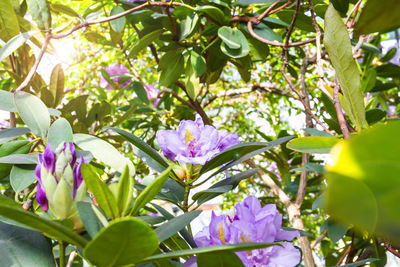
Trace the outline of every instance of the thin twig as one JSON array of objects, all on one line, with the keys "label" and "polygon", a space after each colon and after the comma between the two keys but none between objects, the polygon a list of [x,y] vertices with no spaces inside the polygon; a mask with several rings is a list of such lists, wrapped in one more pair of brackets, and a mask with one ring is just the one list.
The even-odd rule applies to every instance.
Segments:
[{"label": "thin twig", "polygon": [[172,95],[183,104],[194,110],[195,110],[195,107],[193,105],[182,98],[174,91],[170,89],[166,88],[167,89],[164,89],[158,93],[157,98],[160,98],[164,93],[168,93]]},{"label": "thin twig", "polygon": [[354,6],[347,17],[345,21],[345,25],[347,25],[350,18],[353,13],[355,12],[353,19],[356,17],[358,10],[359,7],[363,0],[359,0]]},{"label": "thin twig", "polygon": [[318,238],[314,240],[311,244],[311,249],[314,249],[327,235],[327,230],[324,230]]},{"label": "thin twig", "polygon": [[333,98],[334,104],[336,111],[340,127],[343,134],[344,139],[348,139],[350,136],[349,130],[345,119],[343,113],[340,103],[339,96],[339,91],[340,87],[338,83],[337,83],[333,91]]}]

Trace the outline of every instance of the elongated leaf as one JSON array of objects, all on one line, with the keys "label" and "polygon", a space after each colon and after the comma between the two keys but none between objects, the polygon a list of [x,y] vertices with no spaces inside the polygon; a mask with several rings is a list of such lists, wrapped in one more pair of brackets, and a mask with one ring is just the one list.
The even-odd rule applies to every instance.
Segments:
[{"label": "elongated leaf", "polygon": [[[231,186],[232,188],[233,189],[237,187],[240,181],[248,178],[254,175],[257,171],[257,169],[251,169],[249,170],[248,170],[232,176],[221,181],[211,186],[208,190],[213,190],[211,189],[217,188],[221,189],[221,187],[226,186]],[[216,192],[212,193],[207,193],[200,196],[199,195],[198,204],[202,204],[222,194],[221,192]]]},{"label": "elongated leaf", "polygon": [[383,4],[378,0],[368,0],[363,8],[360,16],[355,26],[355,35],[367,34],[377,32],[383,33],[400,27],[400,7],[398,1],[394,0],[388,0]]},{"label": "elongated leaf", "polygon": [[162,260],[181,257],[191,255],[196,255],[208,253],[229,252],[233,252],[247,250],[259,249],[276,245],[280,243],[241,243],[239,244],[232,244],[218,245],[205,247],[195,248],[187,250],[176,251],[168,253],[159,254],[146,258],[138,263],[142,264],[150,262],[156,262]]},{"label": "elongated leaf", "polygon": [[370,258],[368,259],[360,260],[353,263],[352,263],[341,265],[343,267],[353,267],[364,266],[366,263],[371,262],[378,261],[381,259],[374,258]]},{"label": "elongated leaf", "polygon": [[0,266],[24,266],[39,267],[46,266],[51,267],[56,265],[50,244],[42,234],[18,227],[0,222],[0,242],[1,246],[0,253]]},{"label": "elongated leaf", "polygon": [[17,112],[17,110],[14,103],[14,94],[12,93],[1,90],[0,91],[0,110],[12,112]]},{"label": "elongated leaf", "polygon": [[0,157],[0,163],[19,164],[37,164],[38,162],[38,158],[37,154],[13,154],[8,156],[2,157]]},{"label": "elongated leaf", "polygon": [[135,169],[131,161],[123,156],[121,154],[117,149],[107,142],[97,137],[86,134],[74,134],[73,137],[76,144],[83,149],[92,152],[93,156],[101,161],[106,164],[122,173],[126,165],[128,165],[131,175],[134,175]]},{"label": "elongated leaf", "polygon": [[304,130],[304,132],[305,132],[312,136],[319,136],[332,137],[334,136],[324,131],[321,131],[314,128],[306,128],[302,130]]},{"label": "elongated leaf", "polygon": [[120,180],[118,184],[118,187],[117,202],[119,210],[119,215],[124,216],[130,207],[133,199],[134,183],[134,179],[133,177],[129,175],[129,170],[128,166],[126,166],[120,178]]},{"label": "elongated leaf", "polygon": [[51,75],[49,88],[52,95],[54,99],[54,104],[51,106],[54,107],[58,106],[61,102],[64,92],[64,73],[61,64],[57,64],[53,69]]},{"label": "elongated leaf", "polygon": [[159,172],[162,172],[166,168],[168,167],[168,163],[158,154],[158,152],[151,147],[141,139],[121,129],[113,127],[105,127],[105,129],[109,129],[114,131],[118,133],[122,136],[141,152],[143,152],[141,154],[137,153],[136,153],[139,158],[143,160],[146,164],[155,170]]},{"label": "elongated leaf", "polygon": [[[125,26],[126,20],[125,16],[114,20],[111,20],[110,23],[111,27],[115,32],[120,33],[122,32]],[[111,11],[110,14],[110,16],[116,15],[125,11],[121,6],[114,6]]]},{"label": "elongated leaf", "polygon": [[30,130],[30,129],[26,127],[17,127],[19,128],[15,128],[5,129],[0,131],[0,144],[2,144],[8,141],[18,137],[31,131]]},{"label": "elongated leaf", "polygon": [[197,217],[199,216],[202,211],[192,211],[173,218],[171,219],[167,222],[158,227],[155,231],[157,235],[159,242],[162,242],[173,235],[181,230],[193,220]]},{"label": "elongated leaf", "polygon": [[8,41],[0,50],[0,61],[2,61],[10,55],[28,40],[35,34],[40,32],[38,31],[29,31],[31,32],[27,32],[21,33],[15,36]]},{"label": "elongated leaf", "polygon": [[80,236],[68,228],[56,222],[42,218],[30,212],[28,212],[20,208],[10,205],[9,200],[4,198],[3,196],[0,196],[0,216],[7,218],[24,225],[39,232],[44,233],[58,240],[62,240],[82,248],[86,246],[87,242],[84,238]]},{"label": "elongated leaf", "polygon": [[339,142],[340,140],[336,138],[331,137],[311,136],[310,137],[306,137],[296,138],[288,142],[287,147],[287,148],[301,152],[306,153],[329,153],[333,146]]},{"label": "elongated leaf", "polygon": [[12,3],[10,0],[4,0],[0,1],[0,37],[4,42],[8,42],[11,38],[17,35],[20,31],[18,20],[13,8]]},{"label": "elongated leaf", "polygon": [[196,200],[200,198],[203,198],[212,194],[216,194],[214,193],[220,194],[225,193],[231,190],[234,187],[231,185],[224,185],[216,187],[215,187],[200,191],[193,195],[191,199]]},{"label": "elongated leaf", "polygon": [[222,10],[217,7],[208,5],[204,5],[196,7],[196,10],[203,14],[205,14],[209,16],[211,18],[217,21],[222,24],[224,24],[226,21],[227,20]]},{"label": "elongated leaf", "polygon": [[190,36],[193,32],[198,22],[199,18],[197,14],[196,13],[192,13],[189,15],[183,20],[182,21],[180,25],[180,36],[179,41],[181,41],[185,39]]},{"label": "elongated leaf", "polygon": [[131,215],[136,215],[138,211],[154,198],[161,189],[168,178],[170,173],[172,169],[172,167],[168,167],[165,171],[160,174],[157,178],[144,189],[136,199],[133,206],[131,213]]},{"label": "elongated leaf", "polygon": [[109,226],[101,230],[99,234],[90,242],[84,250],[85,257],[93,264],[100,267],[112,267],[133,265],[140,260],[153,254],[158,246],[158,242],[157,237],[153,230],[145,223],[138,219],[130,218],[120,219],[109,224]]},{"label": "elongated leaf", "polygon": [[36,180],[35,171],[33,166],[30,168],[22,168],[14,165],[11,170],[10,177],[10,183],[15,192],[18,193],[25,189],[26,188],[30,185]]},{"label": "elongated leaf", "polygon": [[68,15],[68,16],[80,18],[80,15],[78,13],[68,6],[57,3],[51,3],[51,8],[54,12],[55,11]]},{"label": "elongated leaf", "polygon": [[272,0],[239,0],[235,1],[236,6],[237,5],[246,6],[253,4],[265,4],[275,2]]},{"label": "elongated leaf", "polygon": [[190,54],[190,62],[195,73],[197,77],[200,77],[206,70],[206,61],[204,58],[204,57],[192,50]]},{"label": "elongated leaf", "polygon": [[32,131],[36,135],[41,137],[45,137],[50,126],[50,115],[48,110],[44,103],[37,97],[28,93],[21,91],[14,93],[14,102],[20,116],[25,123]]},{"label": "elongated leaf", "polygon": [[350,112],[349,116],[354,122],[359,130],[363,128],[366,124],[365,117],[365,110],[363,96],[360,87],[360,75],[352,53],[352,49],[349,36],[347,29],[338,13],[331,4],[325,15],[325,29],[324,42],[333,66],[335,69],[346,103],[349,108]]},{"label": "elongated leaf", "polygon": [[79,216],[82,221],[84,225],[86,230],[93,239],[98,233],[106,224],[105,223],[107,223],[106,219],[104,218],[104,224],[99,218],[97,214],[101,213],[100,212],[96,206],[94,204],[86,202],[78,202],[77,205],[77,209],[79,213]]},{"label": "elongated leaf", "polygon": [[149,101],[146,90],[145,89],[141,83],[137,81],[135,81],[131,83],[131,85],[136,94],[143,103],[148,104],[149,104]]},{"label": "elongated leaf", "polygon": [[164,29],[160,29],[153,31],[146,35],[138,41],[136,43],[130,50],[129,55],[129,57],[133,57],[135,56],[142,50],[149,45],[154,41],[158,39],[164,31]]},{"label": "elongated leaf", "polygon": [[97,202],[104,212],[110,217],[114,219],[118,217],[118,212],[117,203],[113,194],[106,184],[104,183],[93,169],[93,167],[87,164],[83,164],[81,168],[82,176],[88,189],[92,192]]},{"label": "elongated leaf", "polygon": [[48,30],[51,26],[51,16],[48,4],[49,3],[45,0],[27,0],[28,7],[33,19],[37,24],[40,29],[44,30]]},{"label": "elongated leaf", "polygon": [[235,253],[231,252],[229,253],[215,253],[201,254],[196,257],[197,265],[199,267],[222,267],[226,266],[235,267],[244,267],[244,266],[241,260]]},{"label": "elongated leaf", "polygon": [[159,65],[162,70],[160,77],[160,85],[167,86],[169,86],[177,81],[181,75],[184,71],[184,58],[180,51],[176,50],[172,51],[170,51],[165,54],[160,60],[160,64]]},{"label": "elongated leaf", "polygon": [[53,123],[49,129],[47,137],[48,142],[50,143],[54,151],[62,142],[73,142],[73,134],[72,129],[69,123],[66,119],[62,118],[60,118],[53,122]]}]

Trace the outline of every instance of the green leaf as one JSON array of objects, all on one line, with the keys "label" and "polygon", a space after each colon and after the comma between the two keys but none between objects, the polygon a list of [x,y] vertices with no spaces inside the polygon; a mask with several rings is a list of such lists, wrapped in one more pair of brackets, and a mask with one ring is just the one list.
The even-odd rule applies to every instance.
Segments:
[{"label": "green leaf", "polygon": [[31,94],[21,91],[14,93],[14,102],[18,112],[24,122],[31,130],[36,136],[45,137],[50,126],[50,115],[48,110],[44,103],[37,97]]},{"label": "green leaf", "polygon": [[187,91],[189,97],[194,100],[196,98],[200,91],[200,83],[199,79],[196,74],[192,64],[191,63],[191,59],[188,59],[190,60],[186,63],[185,78],[185,83]]},{"label": "green leaf", "polygon": [[214,253],[202,254],[198,255],[196,259],[198,267],[222,267],[226,266],[233,267],[244,267],[244,266],[241,260],[235,253],[231,252],[232,253]]},{"label": "green leaf", "polygon": [[0,1],[0,37],[4,42],[8,42],[10,39],[19,34],[20,30],[18,20],[13,8],[12,3],[10,0],[4,0]]},{"label": "green leaf", "polygon": [[248,250],[259,249],[272,246],[279,244],[280,243],[241,243],[237,244],[230,244],[210,246],[177,251],[166,253],[153,255],[153,256],[147,258],[137,263],[142,264],[152,262],[156,262],[162,260],[176,258],[191,255],[198,255],[210,253],[215,253],[232,252]]},{"label": "green leaf", "polygon": [[81,168],[81,173],[87,187],[93,194],[97,202],[104,212],[108,216],[113,219],[117,218],[119,216],[117,202],[113,194],[106,184],[102,181],[95,171],[94,171],[92,166],[87,164],[83,164]]},{"label": "green leaf", "polygon": [[332,221],[333,220],[327,220],[326,223],[327,232],[328,236],[331,240],[333,244],[336,244],[339,240],[343,238],[347,231],[347,227],[345,227]]},{"label": "green leaf", "polygon": [[[295,24],[295,28],[308,32],[315,32],[315,29],[312,24],[312,20],[310,16],[305,15],[306,10],[302,10],[298,13],[297,18]],[[288,9],[284,9],[276,13],[279,18],[280,19],[285,22],[285,23],[290,24],[293,18],[294,14],[294,9],[290,10]]]},{"label": "green leaf", "polygon": [[337,11],[343,14],[346,14],[348,10],[349,6],[349,0],[330,0],[330,1]]},{"label": "green leaf", "polygon": [[372,109],[367,111],[366,114],[366,119],[369,125],[371,125],[381,120],[387,116],[387,113],[384,111],[378,108],[374,109]]},{"label": "green leaf", "polygon": [[192,13],[189,15],[183,20],[182,21],[180,25],[180,36],[179,41],[181,41],[185,39],[191,35],[195,29],[197,24],[199,20],[199,16],[195,13]]},{"label": "green leaf", "polygon": [[151,183],[142,191],[136,199],[133,206],[131,213],[132,216],[136,215],[138,211],[154,198],[161,189],[167,180],[172,169],[171,165],[164,171]]},{"label": "green leaf", "polygon": [[137,148],[136,155],[142,160],[150,167],[158,172],[162,172],[168,167],[168,163],[160,156],[158,152],[151,147],[141,139],[121,129],[112,127],[105,127],[105,129],[113,130],[122,136],[128,141],[136,148]]},{"label": "green leaf", "polygon": [[8,141],[30,132],[30,129],[26,127],[16,127],[18,128],[13,128],[1,130],[0,133],[0,144],[2,144]]},{"label": "green leaf", "polygon": [[[77,208],[79,215],[80,219],[81,219],[86,230],[93,239],[103,227],[107,225],[108,222],[107,222],[105,218],[101,213],[100,211],[94,204],[86,202],[77,202]],[[99,214],[103,217],[104,223],[103,221],[99,219]]]},{"label": "green leaf", "polygon": [[32,184],[36,179],[35,173],[35,169],[33,166],[29,168],[27,167],[19,167],[15,165],[14,165],[11,170],[10,177],[10,183],[15,192],[18,193],[20,192]]},{"label": "green leaf", "polygon": [[340,140],[336,138],[332,137],[315,136],[311,136],[309,137],[304,137],[296,138],[288,142],[286,146],[290,149],[301,152],[306,153],[329,153],[333,146],[337,144]]},{"label": "green leaf", "polygon": [[[126,19],[124,15],[123,17],[116,19],[110,21],[111,28],[116,32],[119,33],[121,33],[125,27]],[[110,16],[116,15],[125,11],[121,6],[114,6],[111,11],[110,14]]]},{"label": "green leaf", "polygon": [[334,136],[324,131],[319,130],[314,128],[306,128],[302,130],[304,130],[304,132],[305,132],[312,136],[319,136],[328,137],[332,137]]},{"label": "green leaf", "polygon": [[[256,34],[264,39],[271,41],[283,42],[282,37],[276,33],[269,27],[265,24],[264,23],[260,23],[253,26],[253,29]],[[249,33],[246,22],[245,24],[241,24],[243,29],[247,32]]]},{"label": "green leaf", "polygon": [[0,195],[0,216],[10,219],[16,222],[24,225],[32,229],[50,236],[58,240],[61,240],[77,246],[81,248],[85,247],[88,241],[68,228],[56,222],[42,218],[30,212],[23,210],[22,208],[16,207],[10,204],[10,200],[7,199]]},{"label": "green leaf", "polygon": [[397,0],[388,0],[383,4],[378,0],[368,0],[365,5],[362,9],[360,16],[355,26],[355,34],[358,35],[367,34],[377,32],[381,33],[386,32],[397,29],[400,25],[400,8],[399,4]]},{"label": "green leaf", "polygon": [[193,50],[192,50],[190,54],[190,62],[194,71],[194,72],[196,75],[196,77],[200,77],[206,70],[206,62],[205,58]]},{"label": "green leaf", "polygon": [[38,162],[38,158],[37,154],[12,154],[12,155],[1,157],[0,158],[0,163],[19,164],[37,164]]},{"label": "green leaf", "polygon": [[54,103],[51,107],[55,107],[60,104],[64,94],[64,73],[61,64],[57,64],[53,69],[50,78],[50,83],[49,88],[52,95],[54,99]]},{"label": "green leaf", "polygon": [[149,45],[154,41],[158,39],[164,31],[164,29],[159,29],[154,31],[153,31],[146,35],[142,38],[137,41],[135,45],[131,48],[129,53],[129,57],[133,57],[135,56],[142,50]]},{"label": "green leaf", "polygon": [[62,118],[59,118],[50,126],[47,137],[48,142],[51,144],[53,150],[55,150],[58,146],[60,144],[63,142],[73,142],[73,134],[72,129],[69,123],[66,119]]},{"label": "green leaf", "polygon": [[134,179],[133,177],[129,175],[129,170],[128,166],[126,166],[120,178],[118,185],[117,202],[119,210],[119,215],[124,216],[127,212],[131,205],[133,199],[134,183]]},{"label": "green leaf", "polygon": [[380,261],[380,259],[374,258],[370,258],[368,259],[360,260],[353,263],[352,263],[341,265],[343,267],[354,267],[363,266],[367,263],[369,262]]},{"label": "green leaf", "polygon": [[47,30],[51,28],[51,14],[49,9],[48,2],[45,0],[27,0],[28,7],[33,19],[41,30]]},{"label": "green leaf", "polygon": [[99,234],[90,242],[84,250],[85,257],[93,264],[100,267],[112,267],[132,265],[136,263],[140,260],[153,254],[158,247],[158,242],[157,237],[153,230],[145,223],[138,219],[130,218],[113,221],[109,226],[101,230]]},{"label": "green leaf", "polygon": [[90,151],[94,157],[113,168],[122,173],[126,165],[128,165],[131,175],[134,175],[135,169],[131,161],[123,156],[121,154],[116,148],[107,142],[97,137],[86,134],[74,134],[73,137],[75,142],[78,146],[84,150]]},{"label": "green leaf", "polygon": [[156,234],[158,238],[159,242],[162,242],[181,230],[192,221],[197,217],[199,216],[202,211],[196,210],[198,211],[192,211],[173,218],[171,219],[167,222],[158,227],[155,231]]},{"label": "green leaf", "polygon": [[14,104],[14,94],[12,93],[1,90],[0,91],[0,110],[12,112],[17,112],[17,110]]},{"label": "green leaf", "polygon": [[272,0],[236,0],[235,3],[236,5],[247,6],[253,4],[266,4],[276,2]]},{"label": "green leaf", "polygon": [[214,6],[207,5],[203,5],[201,6],[197,6],[196,9],[199,13],[208,15],[209,17],[222,24],[225,24],[227,20],[222,10]]},{"label": "green leaf", "polygon": [[228,192],[233,189],[232,185],[224,185],[216,187],[215,187],[200,191],[193,195],[191,199],[196,200],[200,198],[203,198],[212,194],[218,193],[219,194],[225,193]]},{"label": "green leaf", "polygon": [[62,13],[69,16],[74,17],[81,18],[81,17],[78,13],[68,6],[57,3],[51,3],[51,9],[54,11]]},{"label": "green leaf", "polygon": [[181,75],[184,71],[184,58],[180,51],[176,50],[174,50],[166,53],[160,60],[160,64],[159,66],[162,70],[160,77],[160,85],[165,86],[169,86],[177,81]]},{"label": "green leaf", "polygon": [[324,42],[333,66],[336,72],[346,103],[350,110],[350,114],[348,114],[354,122],[359,130],[360,130],[366,125],[364,101],[360,88],[360,74],[356,63],[353,57],[349,35],[347,29],[339,15],[332,5],[330,5],[325,15],[325,29]]},{"label": "green leaf", "polygon": [[15,36],[8,41],[0,50],[0,61],[2,61],[10,55],[21,46],[35,34],[39,32],[40,31],[33,31],[21,33]]},{"label": "green leaf", "polygon": [[132,87],[136,94],[139,98],[140,100],[146,104],[148,104],[150,103],[148,98],[147,93],[145,89],[141,83],[137,81],[133,81],[131,84]]},{"label": "green leaf", "polygon": [[1,245],[0,256],[0,266],[22,266],[39,267],[46,266],[51,267],[56,265],[50,244],[42,234],[12,225],[0,222],[0,241]]},{"label": "green leaf", "polygon": [[328,213],[335,221],[345,224],[352,224],[364,230],[372,232],[395,242],[400,242],[400,235],[397,230],[400,226],[400,216],[398,205],[400,198],[400,182],[398,175],[400,168],[400,162],[398,156],[400,145],[398,134],[400,130],[400,122],[394,120],[384,124],[379,124],[371,127],[352,137],[347,141],[343,142],[332,150],[332,162],[326,167],[328,184],[326,193],[325,204]]},{"label": "green leaf", "polygon": [[227,26],[224,26],[218,29],[218,35],[229,48],[233,49],[237,49],[241,48],[241,40],[239,36],[240,33],[239,33],[237,29],[236,30],[232,28]]}]

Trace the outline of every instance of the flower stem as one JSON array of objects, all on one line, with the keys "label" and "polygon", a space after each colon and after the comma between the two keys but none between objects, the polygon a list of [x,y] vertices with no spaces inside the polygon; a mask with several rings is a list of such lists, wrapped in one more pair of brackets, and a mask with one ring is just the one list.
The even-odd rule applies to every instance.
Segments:
[{"label": "flower stem", "polygon": [[190,185],[186,184],[188,185],[185,185],[185,189],[184,198],[183,202],[182,209],[184,213],[188,212],[188,207],[189,209],[188,202],[190,189]]},{"label": "flower stem", "polygon": [[65,267],[65,244],[61,241],[59,241],[59,266],[61,267]]}]

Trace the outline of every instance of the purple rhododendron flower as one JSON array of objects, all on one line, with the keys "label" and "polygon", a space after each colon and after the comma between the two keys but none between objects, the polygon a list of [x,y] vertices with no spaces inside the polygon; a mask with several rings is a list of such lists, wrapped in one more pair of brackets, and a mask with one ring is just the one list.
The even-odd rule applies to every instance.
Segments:
[{"label": "purple rhododendron flower", "polygon": [[[277,245],[266,248],[249,251],[241,251],[236,253],[246,267],[260,266],[277,267],[289,267],[296,266],[301,261],[301,255],[300,251],[287,241],[291,241],[300,235],[298,231],[286,231],[281,229],[282,223],[282,216],[277,210],[275,204],[268,204],[262,207],[257,197],[249,196],[242,202],[235,205],[236,214],[232,221],[227,215],[216,216],[213,211],[210,224],[195,236],[195,242],[199,247],[226,244],[233,244],[247,242],[263,242],[270,243],[278,241],[283,241],[280,246]],[[185,266],[196,266],[192,257]]]},{"label": "purple rhododendron flower", "polygon": [[397,116],[396,109],[398,108],[394,105],[388,105],[388,108],[387,113],[388,117]]},{"label": "purple rhododendron flower", "polygon": [[153,104],[155,106],[157,106],[160,100],[160,98],[158,98],[159,90],[157,89],[152,85],[145,85],[144,87],[146,91],[148,99],[150,100],[152,99],[156,99]]},{"label": "purple rhododendron flower", "polygon": [[173,161],[177,161],[180,163],[187,163],[203,165],[214,156],[220,152],[233,145],[240,143],[237,134],[231,134],[224,130],[217,130],[214,126],[205,125],[199,115],[196,115],[196,121],[182,120],[179,125],[177,130],[159,130],[156,135],[156,139],[162,150],[165,157]]},{"label": "purple rhododendron flower", "polygon": [[[125,66],[121,64],[122,65],[115,64],[113,64],[105,68],[105,71],[111,76],[121,74],[125,74],[129,73],[129,72]],[[112,87],[105,78],[101,75],[100,80],[100,87],[110,90],[112,90]],[[114,83],[118,84],[118,83],[121,78],[122,77],[114,76],[116,77],[111,77]],[[122,88],[128,85],[131,81],[132,80],[128,80],[120,85],[121,89]]]},{"label": "purple rhododendron flower", "polygon": [[[82,163],[85,163],[82,155],[77,163],[76,150],[74,144],[71,142],[61,144],[57,149],[55,154],[52,150],[50,142],[47,144],[44,153],[38,155],[38,163],[35,169],[35,173],[38,183],[36,197],[37,202],[41,206],[43,211],[47,211],[49,207],[49,202],[52,203],[57,196],[54,194],[62,178],[72,194],[72,199],[76,199],[78,190],[84,191],[82,186],[83,180],[81,173],[81,167]],[[82,197],[82,193],[81,191],[78,201],[80,201]]]}]

